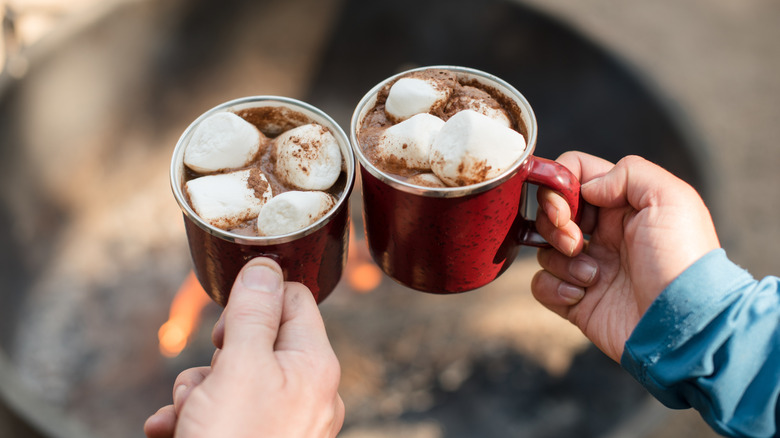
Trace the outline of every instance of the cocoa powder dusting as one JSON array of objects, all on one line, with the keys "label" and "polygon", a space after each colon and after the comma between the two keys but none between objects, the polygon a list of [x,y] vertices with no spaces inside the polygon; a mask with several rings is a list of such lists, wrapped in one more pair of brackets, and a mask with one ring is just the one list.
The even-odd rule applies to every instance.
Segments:
[{"label": "cocoa powder dusting", "polygon": [[254,191],[256,197],[260,199],[263,197],[270,184],[266,180],[262,172],[259,167],[252,167],[250,171],[249,177],[247,181],[247,186]]},{"label": "cocoa powder dusting", "polygon": [[475,172],[473,173],[477,175],[476,181],[471,182],[473,183],[486,180],[488,174],[493,167],[488,165],[486,160],[481,161],[474,164]]},{"label": "cocoa powder dusting", "polygon": [[237,111],[236,114],[251,123],[267,136],[271,138],[275,137],[284,132],[293,128],[312,122],[308,117],[301,113],[282,107],[255,107]]}]

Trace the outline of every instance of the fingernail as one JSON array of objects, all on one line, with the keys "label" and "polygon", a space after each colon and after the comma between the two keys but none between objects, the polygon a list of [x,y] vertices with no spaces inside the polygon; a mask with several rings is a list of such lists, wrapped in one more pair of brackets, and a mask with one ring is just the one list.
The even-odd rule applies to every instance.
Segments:
[{"label": "fingernail", "polygon": [[563,253],[570,257],[573,256],[575,250],[577,246],[577,242],[576,239],[568,234],[563,233],[563,237],[562,237],[560,242],[561,248]]},{"label": "fingernail", "polygon": [[582,190],[584,188],[588,188],[597,184],[603,177],[604,176],[598,176],[600,177],[596,177],[585,183],[581,184],[580,190],[581,189]]},{"label": "fingernail", "polygon": [[561,283],[558,288],[559,295],[571,304],[575,304],[583,298],[584,294],[584,289],[581,288],[568,283]]},{"label": "fingernail", "polygon": [[245,269],[242,274],[241,280],[243,285],[250,290],[270,292],[275,292],[280,289],[281,281],[279,274],[275,271],[267,266],[260,265],[258,266],[252,266]]},{"label": "fingernail", "polygon": [[592,262],[588,260],[576,260],[569,265],[569,273],[576,279],[581,282],[585,284],[590,284],[595,277],[598,269],[596,265]]},{"label": "fingernail", "polygon": [[598,178],[591,180],[587,182],[581,184],[580,188],[581,190],[584,188],[592,186],[597,179]]}]

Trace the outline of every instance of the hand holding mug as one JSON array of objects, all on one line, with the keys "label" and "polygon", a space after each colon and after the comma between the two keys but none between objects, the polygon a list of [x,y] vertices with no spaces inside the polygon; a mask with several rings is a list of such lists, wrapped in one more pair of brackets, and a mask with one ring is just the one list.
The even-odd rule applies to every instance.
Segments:
[{"label": "hand holding mug", "polygon": [[174,384],[173,405],[165,406],[147,420],[144,428],[148,438],[191,437],[335,437],[343,424],[344,405],[337,391],[339,382],[339,364],[329,343],[319,311],[310,291],[300,283],[283,282],[281,268],[270,259],[259,258],[251,261],[241,270],[231,292],[231,297],[212,335],[217,351],[210,367],[192,368],[181,373]]},{"label": "hand holding mug", "polygon": [[[659,294],[688,267],[705,254],[720,246],[709,211],[696,191],[686,183],[658,166],[636,156],[625,157],[615,165],[597,157],[577,152],[568,152],[557,159],[582,181],[581,192],[586,203],[580,227],[568,220],[570,207],[558,195],[548,190],[539,190],[540,213],[537,219],[537,229],[553,247],[539,250],[538,259],[543,270],[537,273],[532,282],[533,295],[544,305],[581,329],[583,333],[611,358],[619,362],[626,341],[641,317]],[[591,237],[586,243],[583,233]]]}]

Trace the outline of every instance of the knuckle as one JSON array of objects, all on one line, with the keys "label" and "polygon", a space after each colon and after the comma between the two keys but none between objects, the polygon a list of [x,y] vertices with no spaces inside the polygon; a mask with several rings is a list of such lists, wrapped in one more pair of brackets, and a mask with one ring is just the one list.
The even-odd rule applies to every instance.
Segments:
[{"label": "knuckle", "polygon": [[624,157],[618,161],[617,165],[621,166],[634,167],[632,166],[643,164],[649,162],[641,156],[631,154],[633,155],[628,155]]},{"label": "knuckle", "polygon": [[263,325],[272,326],[280,318],[277,316],[281,311],[275,307],[278,307],[268,303],[258,303],[255,305],[247,305],[233,310],[233,311],[229,316],[233,322],[243,325]]}]

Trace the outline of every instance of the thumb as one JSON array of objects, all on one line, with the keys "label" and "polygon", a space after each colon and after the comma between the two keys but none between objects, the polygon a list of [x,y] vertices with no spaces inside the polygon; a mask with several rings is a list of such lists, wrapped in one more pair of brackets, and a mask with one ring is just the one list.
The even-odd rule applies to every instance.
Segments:
[{"label": "thumb", "polygon": [[227,350],[233,348],[272,351],[278,334],[283,306],[283,276],[281,268],[273,260],[266,258],[257,258],[250,261],[239,273],[230,294],[224,313],[224,336],[223,349]]},{"label": "thumb", "polygon": [[674,176],[667,171],[647,160],[637,156],[627,156],[619,161],[609,172],[591,180],[581,186],[581,192],[584,200],[589,203],[598,207],[620,207],[629,205],[637,210],[641,210],[656,201],[657,195],[662,188],[679,185]]}]

